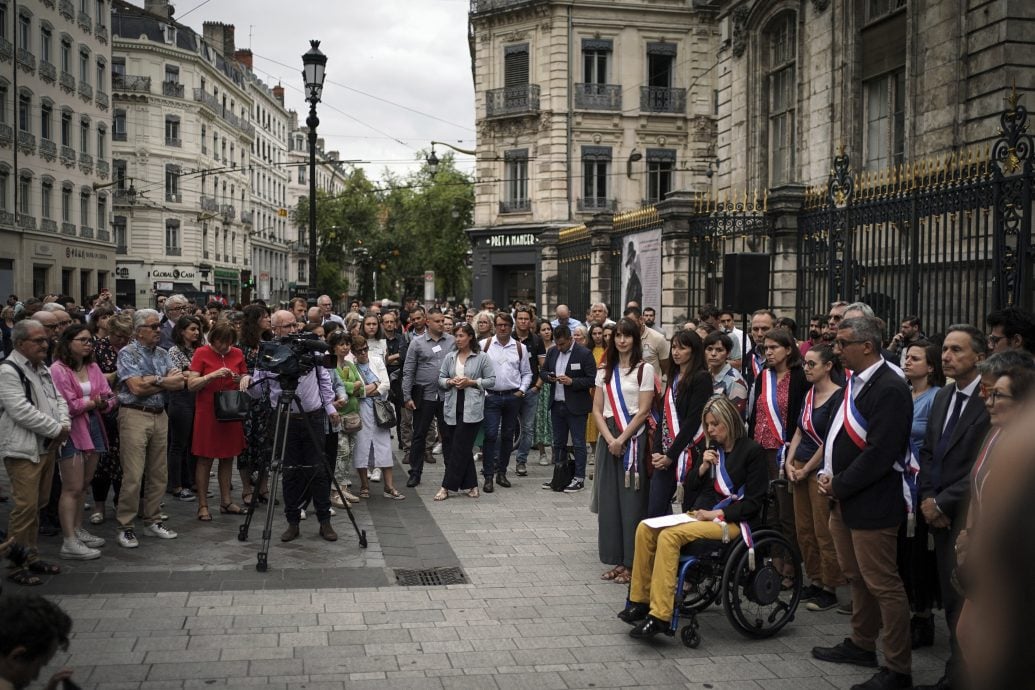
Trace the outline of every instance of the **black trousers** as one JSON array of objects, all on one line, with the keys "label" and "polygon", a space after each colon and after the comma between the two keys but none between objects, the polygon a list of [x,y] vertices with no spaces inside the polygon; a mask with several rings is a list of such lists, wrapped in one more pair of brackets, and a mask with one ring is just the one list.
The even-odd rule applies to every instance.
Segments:
[{"label": "black trousers", "polygon": [[949,630],[950,646],[950,653],[945,666],[945,674],[955,687],[963,687],[962,668],[962,657],[955,632],[963,601],[951,582],[952,575],[956,567],[956,557],[955,546],[958,535],[965,524],[966,518],[964,513],[953,519],[950,527],[945,529],[930,528],[934,541],[942,603]]},{"label": "black trousers", "polygon": [[286,519],[291,524],[298,524],[300,520],[300,511],[309,500],[313,501],[319,522],[330,520],[330,476],[325,453],[325,414],[322,410],[304,415],[291,415],[288,426],[283,471],[283,493]]},{"label": "black trousers", "polygon": [[443,401],[422,400],[419,407],[413,412],[413,431],[410,449],[410,465],[409,476],[421,479],[424,463],[427,437],[432,422],[437,420],[437,424],[443,448],[443,458],[451,458],[453,427],[444,424]]}]

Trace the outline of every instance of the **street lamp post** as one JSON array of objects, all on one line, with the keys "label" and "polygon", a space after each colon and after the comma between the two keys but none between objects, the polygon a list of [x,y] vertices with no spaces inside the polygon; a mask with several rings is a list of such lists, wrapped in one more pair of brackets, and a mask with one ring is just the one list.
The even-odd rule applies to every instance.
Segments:
[{"label": "street lamp post", "polygon": [[435,145],[440,145],[445,146],[463,154],[475,156],[476,150],[464,149],[445,142],[431,141],[432,150],[430,154],[426,159],[429,170],[433,176],[436,173],[440,162],[434,150]]},{"label": "street lamp post", "polygon": [[309,294],[311,299],[315,300],[317,296],[317,238],[316,215],[316,159],[317,129],[319,122],[316,111],[316,106],[321,100],[327,58],[319,49],[320,40],[310,40],[311,48],[302,56],[304,68],[303,73],[306,91],[306,99],[311,107],[306,122],[308,130],[309,156],[309,246],[308,250],[309,276]]}]

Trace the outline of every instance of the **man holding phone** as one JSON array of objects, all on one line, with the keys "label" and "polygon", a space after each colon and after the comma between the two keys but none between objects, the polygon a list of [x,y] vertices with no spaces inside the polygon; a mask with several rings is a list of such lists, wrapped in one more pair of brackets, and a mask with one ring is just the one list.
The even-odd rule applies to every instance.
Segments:
[{"label": "man holding phone", "polygon": [[[554,329],[554,342],[556,346],[547,355],[541,374],[544,381],[554,384],[551,405],[551,419],[553,427],[553,455],[555,465],[563,460],[569,433],[572,441],[575,466],[572,481],[562,490],[567,494],[583,490],[585,483],[587,457],[585,433],[588,416],[592,409],[592,398],[590,393],[595,384],[596,363],[591,352],[586,348],[573,342],[571,331],[567,326],[560,325]],[[543,488],[551,488],[550,482],[545,482]]]}]

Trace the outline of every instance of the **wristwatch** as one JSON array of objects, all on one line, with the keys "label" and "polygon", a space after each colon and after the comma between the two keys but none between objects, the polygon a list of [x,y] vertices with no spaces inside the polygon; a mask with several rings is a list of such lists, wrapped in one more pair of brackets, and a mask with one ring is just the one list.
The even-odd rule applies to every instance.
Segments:
[{"label": "wristwatch", "polygon": [[160,375],[156,375],[154,383],[155,386],[161,387],[164,380],[164,377]]}]

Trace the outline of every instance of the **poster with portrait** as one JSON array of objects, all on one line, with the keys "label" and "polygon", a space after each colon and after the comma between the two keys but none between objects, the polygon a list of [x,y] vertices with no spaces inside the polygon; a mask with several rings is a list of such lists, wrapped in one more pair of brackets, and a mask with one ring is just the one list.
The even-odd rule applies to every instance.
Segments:
[{"label": "poster with portrait", "polygon": [[628,235],[622,238],[621,297],[621,312],[630,301],[636,302],[641,308],[652,307],[660,312],[661,306],[661,229]]}]

